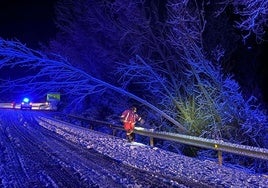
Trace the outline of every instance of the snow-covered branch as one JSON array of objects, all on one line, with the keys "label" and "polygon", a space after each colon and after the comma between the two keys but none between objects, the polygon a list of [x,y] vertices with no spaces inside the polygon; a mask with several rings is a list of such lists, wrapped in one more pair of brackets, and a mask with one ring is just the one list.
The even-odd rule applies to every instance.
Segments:
[{"label": "snow-covered branch", "polygon": [[30,49],[18,42],[6,41],[0,40],[0,56],[4,58],[0,60],[0,67],[18,67],[22,66],[33,70],[37,70],[36,74],[13,80],[1,80],[5,82],[0,86],[5,90],[14,90],[23,87],[30,92],[34,91],[37,92],[47,91],[48,88],[54,91],[59,91],[64,90],[67,95],[75,95],[76,97],[73,102],[78,102],[83,100],[86,96],[96,92],[102,92],[106,89],[110,89],[123,95],[125,95],[143,104],[161,115],[180,129],[186,132],[185,128],[175,120],[145,100],[121,88],[115,86],[96,78],[85,72],[73,66],[61,57],[54,55],[48,57],[40,52]]},{"label": "snow-covered branch", "polygon": [[266,0],[232,0],[234,1],[228,0],[223,0],[218,3],[223,6],[222,7],[221,11],[218,12],[218,15],[224,11],[228,6],[232,5],[234,10],[234,14],[236,14],[239,18],[240,19],[236,21],[236,27],[240,29],[243,33],[244,32],[243,36],[243,40],[246,41],[252,33],[255,34],[257,42],[261,42],[266,39],[264,38],[268,25],[267,26],[268,21],[268,1]]},{"label": "snow-covered branch", "polygon": [[266,30],[268,26],[267,24],[268,22],[268,1],[266,0],[250,0],[246,1],[242,0],[235,0],[234,3],[235,10],[235,14],[237,14],[241,16],[241,20],[237,22],[237,27],[243,31],[246,31],[247,33],[248,34],[244,35],[244,41],[248,38],[252,31],[256,36],[257,41],[263,41],[263,38],[265,34]]}]

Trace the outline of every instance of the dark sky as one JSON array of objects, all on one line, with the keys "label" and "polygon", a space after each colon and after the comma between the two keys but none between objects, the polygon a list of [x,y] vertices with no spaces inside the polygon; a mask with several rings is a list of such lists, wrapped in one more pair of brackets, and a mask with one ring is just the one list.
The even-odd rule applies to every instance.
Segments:
[{"label": "dark sky", "polygon": [[54,22],[54,12],[53,7],[56,1],[57,0],[0,0],[0,37],[7,39],[17,39],[29,47],[38,47],[38,42],[44,42],[51,38],[55,35],[56,29]]}]

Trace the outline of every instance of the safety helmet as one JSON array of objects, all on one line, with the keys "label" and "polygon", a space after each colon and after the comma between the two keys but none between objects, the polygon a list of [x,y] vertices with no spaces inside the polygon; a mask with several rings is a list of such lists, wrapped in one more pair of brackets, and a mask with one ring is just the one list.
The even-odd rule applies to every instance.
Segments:
[{"label": "safety helmet", "polygon": [[134,105],[132,108],[131,106],[131,110],[135,112],[137,111],[137,109]]}]

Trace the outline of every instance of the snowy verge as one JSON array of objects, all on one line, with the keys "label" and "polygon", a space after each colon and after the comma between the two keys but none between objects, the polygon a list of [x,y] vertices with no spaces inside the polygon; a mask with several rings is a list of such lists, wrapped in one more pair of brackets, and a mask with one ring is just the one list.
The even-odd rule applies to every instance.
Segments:
[{"label": "snowy verge", "polygon": [[195,182],[204,186],[229,187],[267,187],[268,183],[268,177],[264,175],[251,174],[240,170],[218,165],[217,163],[210,161],[202,161],[170,152],[154,147],[143,145],[132,147],[128,145],[126,140],[102,133],[57,120],[43,117],[39,117],[37,120],[40,125],[62,136],[68,140],[81,145],[87,148],[93,149],[105,155],[130,166],[151,172],[159,176],[164,176],[175,181]]}]

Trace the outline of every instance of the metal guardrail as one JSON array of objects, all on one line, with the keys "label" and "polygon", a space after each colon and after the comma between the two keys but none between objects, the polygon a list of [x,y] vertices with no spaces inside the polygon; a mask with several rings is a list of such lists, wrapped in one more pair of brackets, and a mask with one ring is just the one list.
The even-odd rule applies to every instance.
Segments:
[{"label": "metal guardrail", "polygon": [[[221,166],[222,162],[222,152],[226,152],[255,158],[260,159],[268,160],[268,149],[249,146],[230,143],[219,140],[216,140],[203,138],[191,136],[179,134],[170,133],[166,132],[160,132],[142,128],[140,127],[136,127],[134,131],[137,134],[145,136],[150,137],[150,145],[153,146],[153,138],[157,138],[165,140],[173,141],[188,145],[195,146],[203,148],[210,149],[218,151],[218,157],[219,163]],[[122,126],[115,125],[108,122],[90,119],[79,116],[73,115],[67,115],[70,117],[77,119],[81,121],[100,123],[105,125],[109,125],[110,128],[119,130],[123,130]]]}]

